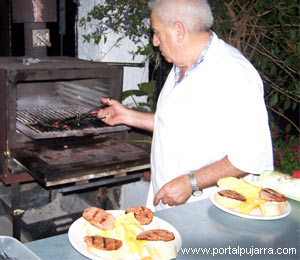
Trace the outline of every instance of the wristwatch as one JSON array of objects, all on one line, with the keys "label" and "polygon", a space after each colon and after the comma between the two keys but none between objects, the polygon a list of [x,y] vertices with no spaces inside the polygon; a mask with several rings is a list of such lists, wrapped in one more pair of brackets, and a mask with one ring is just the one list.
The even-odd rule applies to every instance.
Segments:
[{"label": "wristwatch", "polygon": [[194,173],[194,171],[193,171],[189,173],[190,181],[190,182],[192,186],[192,195],[195,196],[200,196],[202,193],[202,191],[198,186]]}]

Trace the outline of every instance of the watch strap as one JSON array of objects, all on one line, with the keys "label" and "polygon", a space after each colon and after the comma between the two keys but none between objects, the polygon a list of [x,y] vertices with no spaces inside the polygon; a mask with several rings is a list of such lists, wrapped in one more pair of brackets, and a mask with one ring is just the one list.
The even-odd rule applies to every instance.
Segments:
[{"label": "watch strap", "polygon": [[195,176],[194,171],[193,171],[189,173],[190,182],[192,186],[192,195],[194,196],[198,196],[202,194],[202,190],[199,187],[196,180]]}]

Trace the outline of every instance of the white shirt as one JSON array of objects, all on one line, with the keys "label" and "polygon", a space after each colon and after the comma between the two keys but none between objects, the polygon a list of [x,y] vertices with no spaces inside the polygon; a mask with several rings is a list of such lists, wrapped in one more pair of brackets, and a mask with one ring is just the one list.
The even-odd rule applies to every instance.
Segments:
[{"label": "white shirt", "polygon": [[[155,195],[163,185],[175,178],[218,161],[227,155],[231,163],[237,168],[248,173],[259,174],[266,170],[273,170],[273,163],[272,146],[267,113],[263,96],[263,83],[258,73],[246,58],[236,49],[225,43],[213,33],[213,39],[203,61],[186,77],[174,87],[175,81],[174,70],[171,70],[160,94],[155,115],[154,127],[151,156],[151,185],[148,198],[147,206],[153,209],[153,199]],[[208,192],[204,192],[204,196],[196,197],[191,196],[188,202],[206,197]],[[159,210],[168,207],[160,202],[155,210]]]}]

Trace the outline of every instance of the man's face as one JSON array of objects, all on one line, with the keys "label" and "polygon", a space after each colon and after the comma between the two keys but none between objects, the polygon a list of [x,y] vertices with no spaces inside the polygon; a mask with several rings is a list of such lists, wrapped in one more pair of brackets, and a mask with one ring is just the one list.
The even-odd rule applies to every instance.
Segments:
[{"label": "man's face", "polygon": [[153,44],[155,47],[159,47],[161,53],[165,58],[168,62],[175,63],[175,55],[176,51],[175,46],[175,39],[173,36],[172,31],[173,33],[172,28],[168,27],[165,26],[160,20],[157,16],[155,11],[152,11],[151,16],[151,24],[153,31]]}]

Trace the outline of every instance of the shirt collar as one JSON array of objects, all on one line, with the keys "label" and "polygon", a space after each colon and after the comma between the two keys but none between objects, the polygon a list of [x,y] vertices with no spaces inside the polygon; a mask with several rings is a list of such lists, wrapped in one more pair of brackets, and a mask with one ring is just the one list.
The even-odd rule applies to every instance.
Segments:
[{"label": "shirt collar", "polygon": [[181,69],[181,68],[175,65],[174,64],[173,70],[174,68],[175,78],[175,86],[178,84],[185,78],[193,71],[197,68],[199,64],[203,62],[205,54],[206,54],[211,44],[213,37],[213,32],[211,32],[211,35],[209,40],[207,44],[201,53],[197,60],[185,73],[184,77],[180,80],[179,80]]}]

